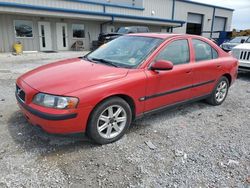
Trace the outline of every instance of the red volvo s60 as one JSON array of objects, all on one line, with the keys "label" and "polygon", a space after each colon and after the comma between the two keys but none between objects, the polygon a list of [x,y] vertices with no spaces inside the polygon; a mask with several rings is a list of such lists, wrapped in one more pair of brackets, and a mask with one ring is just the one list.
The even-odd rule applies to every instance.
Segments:
[{"label": "red volvo s60", "polygon": [[132,34],[120,37],[104,45],[83,57],[65,60],[40,67],[25,74],[18,78],[16,84],[16,97],[21,110],[30,123],[41,127],[49,133],[69,133],[86,132],[89,137],[99,144],[106,144],[117,140],[123,136],[133,120],[144,115],[188,102],[206,99],[211,105],[219,105],[223,103],[230,87],[237,77],[238,61],[209,40],[200,36],[169,34]]}]

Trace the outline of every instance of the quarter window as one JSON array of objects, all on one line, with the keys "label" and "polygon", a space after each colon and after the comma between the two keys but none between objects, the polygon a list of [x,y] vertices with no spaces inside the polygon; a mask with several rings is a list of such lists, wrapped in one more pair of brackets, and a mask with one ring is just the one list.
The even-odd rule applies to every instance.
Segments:
[{"label": "quarter window", "polygon": [[200,61],[209,60],[218,58],[218,54],[216,50],[207,43],[197,39],[193,39],[192,42],[194,47],[195,53],[195,59],[197,62]]},{"label": "quarter window", "polygon": [[190,60],[189,49],[188,45],[188,41],[184,39],[182,40],[177,40],[173,42],[166,46],[166,48],[162,50],[158,56],[157,55],[156,60],[165,60],[170,61],[175,65],[184,64],[189,62]]},{"label": "quarter window", "polygon": [[14,25],[15,33],[17,38],[32,38],[33,36],[33,25],[32,21],[22,20],[16,20],[14,21]]},{"label": "quarter window", "polygon": [[83,24],[72,24],[73,36],[73,38],[85,38],[85,29]]}]

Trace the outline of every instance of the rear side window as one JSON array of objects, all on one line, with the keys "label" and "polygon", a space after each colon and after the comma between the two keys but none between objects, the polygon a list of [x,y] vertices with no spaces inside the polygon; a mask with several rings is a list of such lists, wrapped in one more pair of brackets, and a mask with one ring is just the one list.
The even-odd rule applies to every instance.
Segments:
[{"label": "rear side window", "polygon": [[156,60],[165,60],[170,61],[175,65],[183,64],[188,63],[189,63],[190,59],[189,48],[188,43],[189,42],[185,39],[181,40],[177,40],[169,44],[160,52],[156,58]]},{"label": "rear side window", "polygon": [[216,50],[211,46],[207,43],[197,39],[193,39],[192,42],[195,52],[195,59],[197,62],[200,61],[209,60],[218,58],[218,54]]}]

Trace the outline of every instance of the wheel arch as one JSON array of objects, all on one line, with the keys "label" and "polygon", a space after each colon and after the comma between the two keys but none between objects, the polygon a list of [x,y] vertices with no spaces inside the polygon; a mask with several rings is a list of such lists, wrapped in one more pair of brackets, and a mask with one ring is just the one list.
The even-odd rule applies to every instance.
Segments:
[{"label": "wheel arch", "polygon": [[[93,108],[90,113],[88,118],[87,123],[88,125],[91,115],[98,105],[107,100],[114,97],[119,97],[126,101],[129,105],[131,107],[132,115],[132,120],[134,120],[136,116],[136,106],[135,102],[132,97],[126,94],[113,94],[109,96],[107,96],[105,97],[98,102]],[[87,125],[86,130],[88,127]]]},{"label": "wheel arch", "polygon": [[227,78],[229,82],[230,87],[232,82],[232,77],[229,73],[225,73],[227,74],[221,75]]}]

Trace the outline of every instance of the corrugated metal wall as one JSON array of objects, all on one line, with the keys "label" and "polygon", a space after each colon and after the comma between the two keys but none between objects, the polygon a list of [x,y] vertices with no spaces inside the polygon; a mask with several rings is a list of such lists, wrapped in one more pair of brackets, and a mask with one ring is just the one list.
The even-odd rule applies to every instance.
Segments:
[{"label": "corrugated metal wall", "polygon": [[[114,13],[128,15],[145,16],[152,17],[150,16],[166,19],[171,19],[172,11],[172,0],[144,0],[143,3],[145,10],[140,10],[123,8],[108,6],[106,6],[106,12],[109,13]],[[75,2],[62,0],[0,0],[3,2],[12,2],[25,4],[32,5],[45,6],[49,7],[64,8],[76,10],[82,10],[99,12],[103,12],[103,6],[101,5],[87,4],[79,2]],[[132,1],[129,1],[128,5],[132,6]],[[152,12],[153,10],[154,14],[152,16]]]},{"label": "corrugated metal wall", "polygon": [[[75,41],[72,36],[72,23],[83,23],[85,26],[85,37],[84,41],[86,49],[89,49],[92,40],[96,40],[100,32],[100,24],[107,21],[111,21],[111,16],[88,15],[79,13],[60,12],[45,10],[41,10],[25,9],[13,7],[12,8],[0,7],[0,51],[11,51],[14,42],[19,41],[24,44],[24,50],[39,50],[38,20],[51,22],[52,40],[52,45],[54,50],[57,50],[56,33],[56,22],[63,22],[68,24],[69,46],[71,46]],[[103,5],[87,4],[85,3],[67,0],[0,0],[2,2],[6,2],[31,5],[35,5],[47,7],[63,8],[67,9],[91,11],[103,13],[105,9],[106,13],[113,13],[125,15],[143,16],[167,19],[172,19],[172,12],[173,0],[134,0],[138,3],[143,3],[144,10],[132,9],[108,6],[104,9]],[[175,15],[174,19],[186,21],[188,12],[203,14],[203,30],[207,31],[211,30],[213,11],[213,7],[192,4],[180,1],[176,1],[175,8]],[[14,20],[16,19],[33,20],[33,38],[16,38],[14,31]],[[149,26],[152,32],[160,32],[161,28],[163,28],[163,22],[151,21],[147,21],[148,25],[144,24],[142,20],[131,22],[131,19],[121,18],[115,18],[115,26],[136,25],[140,25]],[[227,17],[226,30],[230,30],[232,15],[232,11],[216,8],[215,16]],[[184,26],[179,28],[173,29],[175,33],[186,33],[186,23]],[[129,4],[133,3],[133,0],[121,0],[123,1],[118,3],[124,3]],[[112,0],[111,3],[115,4],[115,0]],[[203,35],[209,37],[207,33]]]},{"label": "corrugated metal wall", "polygon": [[103,11],[103,7],[102,5],[98,5],[88,4],[78,2],[74,2],[62,0],[1,0],[1,2],[10,2],[26,4],[32,5],[36,5],[50,7],[63,8],[79,10],[97,11],[101,12]]},{"label": "corrugated metal wall", "polygon": [[[20,41],[24,47],[24,51],[32,51],[34,50],[39,51],[40,49],[39,43],[38,24],[39,21],[46,21],[50,23],[51,28],[52,42],[52,46],[53,50],[57,50],[56,23],[67,23],[68,33],[68,38],[69,50],[73,43],[77,40],[81,40],[84,42],[84,46],[87,51],[90,47],[91,40],[96,40],[100,32],[100,26],[101,22],[96,22],[84,20],[65,19],[53,18],[42,18],[38,17],[24,16],[10,15],[0,14],[0,52],[6,51],[4,52],[12,51],[12,46],[15,42]],[[14,20],[29,20],[33,22],[33,38],[16,38],[14,30]],[[72,26],[73,23],[80,24],[84,24],[85,28],[85,39],[73,39]]]},{"label": "corrugated metal wall", "polygon": [[[4,14],[5,15],[1,15],[2,22],[1,26],[2,30],[2,45],[3,51],[12,51],[12,46],[14,43],[15,42],[19,41],[25,46],[25,50],[38,50],[38,40],[37,38],[38,34],[37,25],[35,21],[36,19],[33,17],[8,15]],[[29,20],[33,21],[33,37],[28,39],[26,38],[17,38],[15,37],[14,26],[14,18],[18,19]]]},{"label": "corrugated metal wall", "polygon": [[143,16],[143,11],[141,10],[127,9],[115,7],[106,7],[106,12],[109,13],[113,13],[126,15],[130,15]]},{"label": "corrugated metal wall", "polygon": [[[172,6],[173,0],[144,0],[144,6],[145,10],[143,11],[143,15],[145,16],[149,16],[160,17],[166,19],[171,19],[172,13]],[[152,14],[152,10],[155,14],[153,16]]]}]

